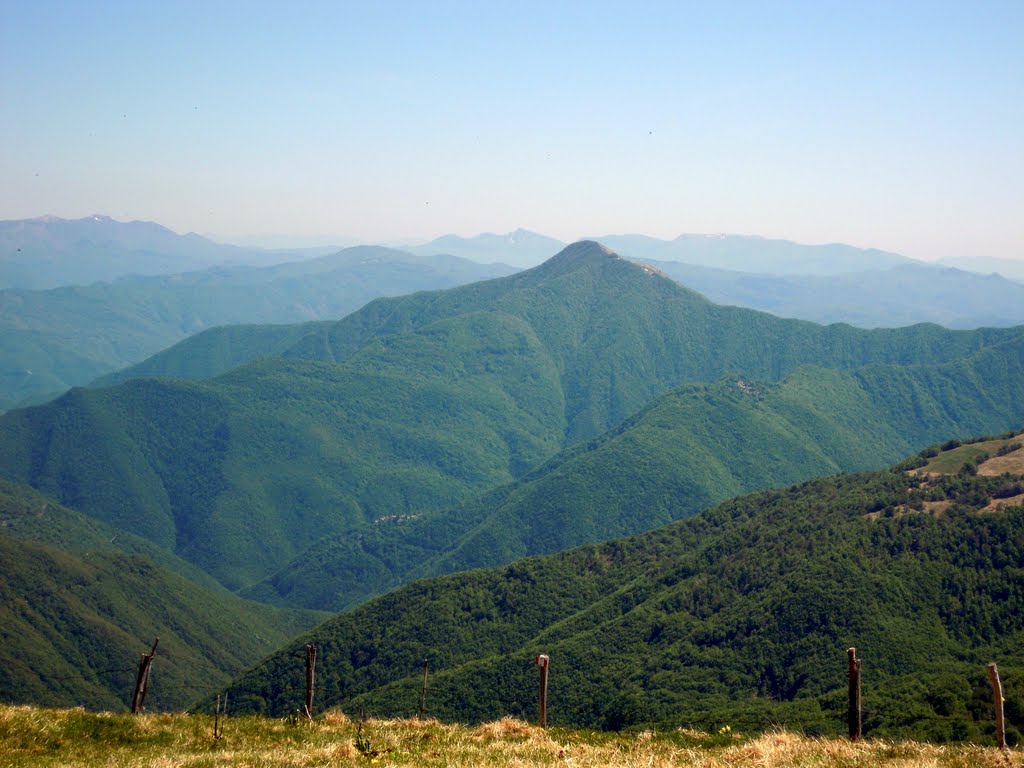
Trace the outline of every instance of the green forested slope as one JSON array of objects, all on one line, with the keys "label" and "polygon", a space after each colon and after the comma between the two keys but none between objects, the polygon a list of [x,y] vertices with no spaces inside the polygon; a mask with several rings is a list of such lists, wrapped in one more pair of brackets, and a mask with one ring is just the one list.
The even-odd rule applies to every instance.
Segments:
[{"label": "green forested slope", "polygon": [[[779,384],[724,383],[676,390],[592,445],[553,460],[536,478],[520,482],[499,504],[485,502],[475,510],[481,522],[416,573],[439,574],[474,567],[498,565],[526,555],[551,553],[584,543],[634,533],[686,517],[727,498],[752,490],[782,486],[821,475],[874,468],[944,436],[964,436],[972,430],[1002,430],[1009,424],[1024,424],[1024,400],[1020,399],[1020,382],[1024,380],[1024,340],[984,351],[966,361],[940,366],[872,366],[847,372],[801,367]],[[1007,366],[998,372],[990,370],[993,355]]]},{"label": "green forested slope", "polygon": [[377,714],[406,714],[417,709],[422,659],[431,662],[429,713],[457,720],[486,720],[505,714],[533,716],[536,693],[535,653],[549,653],[552,660],[550,703],[553,722],[612,727],[638,722],[769,728],[778,723],[814,732],[840,732],[846,725],[846,648],[856,646],[864,663],[865,726],[869,734],[943,739],[973,737],[992,729],[983,668],[994,659],[1001,665],[1013,738],[1024,712],[1024,510],[1022,477],[979,477],[964,473],[922,481],[899,470],[827,478],[729,501],[704,514],[640,536],[484,570],[413,583],[320,626],[232,684],[231,697],[238,707],[278,713],[291,711],[301,695],[301,647],[309,641],[318,645],[318,704]]},{"label": "green forested slope", "polygon": [[0,482],[0,701],[53,706],[85,706],[104,709],[124,709],[131,695],[139,656],[159,636],[160,642],[147,704],[150,708],[179,709],[256,661],[302,629],[313,625],[321,615],[278,609],[238,599],[189,564],[177,561],[153,544],[69,510],[23,486]]},{"label": "green forested slope", "polygon": [[[932,325],[869,333],[844,326],[823,327],[713,304],[644,267],[624,261],[594,243],[579,243],[534,270],[461,288],[374,302],[339,323],[313,326],[283,358],[264,358],[208,381],[133,380],[112,388],[75,391],[47,406],[0,416],[0,476],[35,486],[70,506],[150,539],[205,569],[233,589],[256,588],[252,595],[273,596],[262,583],[319,541],[333,542],[358,559],[313,555],[344,585],[344,573],[376,591],[395,568],[359,554],[379,531],[449,508],[524,476],[564,446],[595,438],[672,386],[727,375],[769,383],[808,363],[845,369],[872,363],[882,375],[904,382],[898,434],[931,438],[1010,427],[1020,400],[1018,329],[949,332]],[[878,438],[848,452],[849,462],[807,444],[806,435],[828,444],[833,431],[825,420],[840,405],[822,401],[807,425],[786,425],[784,413],[728,412],[717,435],[681,437],[711,415],[700,412],[699,398],[677,438],[694,446],[671,457],[689,456],[687,485],[652,486],[648,495],[687,496],[687,514],[724,495],[833,469],[865,466],[852,457],[884,448]],[[565,544],[637,530],[672,518],[663,502],[622,512],[582,511],[558,540]],[[257,356],[258,331],[210,336],[210,358]],[[991,369],[948,381],[936,369],[977,353]],[[414,548],[448,545],[448,530],[468,535],[482,520],[460,527],[441,521]],[[851,430],[834,437],[859,440],[876,414],[850,402]],[[803,474],[793,475],[757,452],[759,440],[791,455]],[[496,529],[496,548],[509,556],[529,551]],[[408,542],[383,537],[394,561],[406,560]],[[275,328],[263,338],[279,351],[290,331]],[[862,402],[884,401],[889,384],[879,382],[875,394],[859,393]],[[892,458],[908,446],[897,441],[887,446]]]},{"label": "green forested slope", "polygon": [[[0,409],[13,406],[20,399],[54,394],[138,362],[189,336],[216,326],[233,323],[292,323],[339,318],[377,297],[400,295],[418,290],[442,288],[512,272],[512,268],[479,264],[452,257],[422,257],[383,247],[359,246],[326,256],[261,268],[235,266],[167,276],[135,277],[106,282],[47,290],[0,290]],[[132,372],[135,376],[175,372],[187,376],[212,376],[251,359],[239,333],[227,332],[233,347],[225,350],[223,334],[215,346],[206,338],[183,354],[161,353],[157,362]],[[259,355],[273,354],[280,329],[258,328],[254,330],[267,336],[268,346]]]},{"label": "green forested slope", "polygon": [[564,430],[561,395],[552,367],[526,327],[517,321],[482,315],[439,324],[415,338],[392,338],[388,349],[370,348],[346,367],[298,360],[254,363],[212,382],[136,380],[114,389],[75,390],[49,406],[7,413],[1,420],[0,462],[5,475],[33,485],[74,507],[150,539],[196,563],[233,588],[259,580],[292,559],[311,542],[381,517],[449,507],[474,493],[506,482],[558,450]]},{"label": "green forested slope", "polygon": [[844,325],[822,326],[733,307],[718,306],[648,268],[625,261],[596,243],[580,241],[538,267],[507,277],[448,290],[375,301],[340,321],[312,326],[308,337],[287,352],[288,356],[339,362],[383,336],[414,331],[440,319],[477,311],[498,312],[524,319],[557,366],[566,401],[566,445],[597,436],[636,411],[656,395],[683,381],[711,381],[729,373],[775,381],[803,363],[843,369],[871,363],[908,364],[939,364],[965,356],[989,344],[1022,335],[1020,329],[986,329],[956,333],[931,325],[865,331]]},{"label": "green forested slope", "polygon": [[192,379],[211,378],[260,358],[277,356],[291,347],[307,334],[313,323],[274,325],[221,325],[195,334],[147,358],[141,362],[95,379],[90,383],[90,387],[107,387],[138,378],[165,377]]},{"label": "green forested slope", "polygon": [[984,350],[966,360],[938,366],[869,366],[844,372],[803,366],[778,383],[731,379],[708,385],[684,385],[659,398],[621,426],[595,440],[562,452],[524,479],[474,499],[456,509],[411,520],[392,520],[364,527],[357,536],[324,539],[248,594],[282,604],[346,608],[407,579],[505,563],[529,555],[550,553],[589,542],[631,534],[691,515],[731,496],[838,472],[877,468],[939,438],[1006,429],[1007,425],[1023,423],[1024,339]]}]

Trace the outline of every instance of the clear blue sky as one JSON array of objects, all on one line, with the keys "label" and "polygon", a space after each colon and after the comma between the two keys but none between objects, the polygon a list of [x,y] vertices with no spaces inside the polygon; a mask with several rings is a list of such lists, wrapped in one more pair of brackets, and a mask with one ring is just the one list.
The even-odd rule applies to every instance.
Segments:
[{"label": "clear blue sky", "polygon": [[372,240],[531,229],[564,239],[635,231],[666,238],[685,232],[726,232],[878,247],[928,259],[949,256],[1024,258],[1024,2],[668,2],[662,3],[456,2],[83,2],[0,0],[0,219],[104,213],[116,218],[156,220],[180,232],[342,234]]}]

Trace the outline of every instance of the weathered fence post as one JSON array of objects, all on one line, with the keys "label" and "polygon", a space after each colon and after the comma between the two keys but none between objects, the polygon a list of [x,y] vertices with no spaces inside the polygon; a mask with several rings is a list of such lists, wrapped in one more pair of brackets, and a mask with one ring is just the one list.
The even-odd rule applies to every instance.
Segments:
[{"label": "weathered fence post", "polygon": [[132,714],[137,714],[142,711],[146,694],[148,690],[148,683],[150,671],[157,647],[160,639],[157,637],[149,654],[142,654],[140,661],[137,677],[132,699],[131,710]]},{"label": "weathered fence post", "polygon": [[306,717],[311,720],[313,708],[313,695],[315,678],[316,648],[314,644],[306,644],[306,691],[304,709]]},{"label": "weathered fence post", "polygon": [[547,697],[548,687],[549,657],[546,655],[538,655],[534,661],[535,665],[540,667],[539,700],[539,725],[543,728],[547,728]]},{"label": "weathered fence post", "polygon": [[1000,749],[1006,749],[1005,725],[1004,720],[1004,699],[1002,686],[996,663],[990,663],[987,668],[988,675],[992,688],[996,722],[996,734],[997,744]]},{"label": "weathered fence post", "polygon": [[423,665],[423,670],[421,694],[419,714],[420,718],[424,717],[426,709],[426,698],[428,678],[428,660],[424,658]]},{"label": "weathered fence post", "polygon": [[218,694],[216,702],[214,728],[214,741],[218,741],[220,739],[219,724],[219,719],[221,707],[221,695]]},{"label": "weathered fence post", "polygon": [[849,738],[853,741],[859,740],[862,735],[861,679],[861,661],[856,655],[856,648],[852,647],[847,650],[848,658],[848,720]]}]

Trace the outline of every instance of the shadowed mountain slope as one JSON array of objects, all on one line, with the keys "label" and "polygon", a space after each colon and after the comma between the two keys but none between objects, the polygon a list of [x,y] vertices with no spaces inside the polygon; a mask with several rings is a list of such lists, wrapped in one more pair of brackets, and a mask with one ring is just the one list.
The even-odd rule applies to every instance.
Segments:
[{"label": "shadowed mountain slope", "polygon": [[161,637],[147,706],[151,709],[179,709],[252,664],[300,630],[313,625],[321,617],[311,612],[288,611],[244,601],[224,591],[209,577],[152,544],[59,505],[28,488],[0,481],[0,652],[0,701],[51,706],[84,706],[122,711],[131,696],[139,654]]}]

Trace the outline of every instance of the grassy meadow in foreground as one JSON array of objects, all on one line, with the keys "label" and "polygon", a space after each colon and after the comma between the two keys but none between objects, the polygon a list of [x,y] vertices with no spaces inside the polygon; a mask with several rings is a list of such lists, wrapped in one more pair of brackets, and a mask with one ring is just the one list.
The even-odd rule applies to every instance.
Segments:
[{"label": "grassy meadow in foreground", "polygon": [[329,713],[314,720],[243,717],[222,720],[222,738],[214,740],[212,716],[181,714],[128,715],[4,706],[0,708],[0,767],[11,768],[18,766],[158,766],[162,768],[215,768],[221,766],[257,766],[264,768],[299,766],[376,765],[400,768],[416,766],[592,766],[604,768],[694,766],[703,768],[797,766],[838,768],[845,766],[991,766],[1024,765],[1020,752],[966,745],[943,746],[869,739],[855,744],[844,740],[811,738],[784,732],[747,736],[729,732],[710,734],[676,730],[660,732],[606,733],[556,728],[545,730],[511,718],[474,727],[442,724],[434,720],[369,720],[360,724],[339,713]]}]

